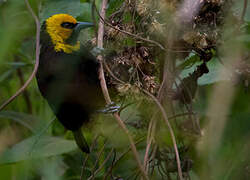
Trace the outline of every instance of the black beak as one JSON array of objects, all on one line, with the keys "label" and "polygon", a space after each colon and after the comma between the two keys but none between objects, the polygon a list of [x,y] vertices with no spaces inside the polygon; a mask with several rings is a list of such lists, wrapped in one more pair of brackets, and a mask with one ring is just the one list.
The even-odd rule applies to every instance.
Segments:
[{"label": "black beak", "polygon": [[67,41],[67,43],[71,44],[75,44],[77,41],[78,36],[81,30],[86,28],[94,26],[94,24],[89,22],[77,22],[76,26],[74,27],[73,32],[71,36]]},{"label": "black beak", "polygon": [[87,22],[77,22],[77,24],[74,29],[75,32],[78,33],[83,29],[90,27],[93,27],[95,25],[93,23]]}]

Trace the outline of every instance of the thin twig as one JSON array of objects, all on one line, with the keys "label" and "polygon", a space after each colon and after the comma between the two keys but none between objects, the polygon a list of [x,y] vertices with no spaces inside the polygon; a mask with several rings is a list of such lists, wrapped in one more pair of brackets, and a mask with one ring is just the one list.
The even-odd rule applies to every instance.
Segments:
[{"label": "thin twig", "polygon": [[[150,121],[149,127],[148,130],[147,142],[146,151],[144,157],[144,169],[145,169],[147,173],[148,171],[149,166],[148,162],[149,154],[148,152],[152,144],[152,141],[155,135],[155,131],[157,123],[157,120],[156,122],[155,117],[158,113],[159,112],[155,112]],[[164,76],[157,94],[157,99],[160,100],[162,98],[161,93],[163,91],[163,87],[165,82],[165,76]]]},{"label": "thin twig", "polygon": [[150,147],[151,147],[155,132],[156,124],[156,120],[155,118],[158,113],[158,112],[159,111],[155,112],[150,121],[150,123],[148,129],[147,143],[146,150],[144,157],[144,168],[146,171],[147,173],[148,171],[149,166],[148,162],[149,154]]},{"label": "thin twig", "polygon": [[165,111],[163,107],[157,98],[147,91],[143,89],[142,89],[144,93],[151,97],[155,102],[161,111],[163,116],[163,118],[168,127],[171,137],[174,147],[175,151],[176,158],[178,170],[179,179],[181,180],[183,179],[181,166],[181,162],[180,160],[177,146],[176,141],[173,130],[170,123],[169,122],[168,118]]},{"label": "thin twig", "polygon": [[[114,166],[127,154],[131,149],[131,147],[129,148],[121,155],[120,156],[116,161],[115,161],[113,166]],[[135,145],[136,145],[143,141],[144,139],[144,137],[140,139],[136,142],[135,141]]]},{"label": "thin twig", "polygon": [[[89,154],[87,154],[82,164],[82,168],[80,178],[80,180],[83,180],[84,170],[84,168],[86,164],[89,157]],[[91,153],[94,148],[97,140],[98,140],[99,136],[100,135],[96,135],[94,138],[94,140],[90,147],[90,151]]]},{"label": "thin twig", "polygon": [[138,152],[137,153],[136,147],[134,143],[133,139],[129,133],[129,132],[122,120],[121,120],[119,115],[117,114],[119,113],[114,113],[115,118],[116,118],[118,123],[123,130],[126,134],[128,136],[131,148],[136,161],[139,168],[143,176],[143,178],[149,180],[149,179],[142,165],[141,164]]},{"label": "thin twig", "polygon": [[152,44],[154,44],[159,47],[163,50],[167,50],[164,46],[157,42],[149,39],[144,38],[134,34],[120,29],[114,26],[106,21],[105,20],[97,10],[96,6],[95,9],[96,7],[96,11],[99,17],[103,23],[118,31],[128,35],[135,38],[143,41],[148,42]]},{"label": "thin twig", "polygon": [[[104,97],[107,103],[107,104],[111,104],[111,98],[110,98],[106,84],[106,82],[103,69],[103,57],[102,55],[98,55],[97,59],[98,59],[100,63],[99,74],[100,83]],[[98,27],[97,48],[103,48],[103,43],[104,29],[104,25],[100,20]],[[100,16],[105,17],[106,12],[107,0],[103,0],[102,3],[101,9],[101,13]],[[94,7],[95,5],[95,0],[93,3]]]},{"label": "thin twig", "polygon": [[109,176],[110,173],[112,178],[112,170],[114,166],[114,163],[116,159],[116,151],[114,148],[114,154],[113,161],[112,159],[111,165],[108,170],[106,174],[103,179],[106,180]]},{"label": "thin twig", "polygon": [[[123,122],[120,117],[118,113],[114,113],[114,116],[120,126],[128,137],[132,151],[138,166],[144,179],[148,180],[149,179],[146,174],[140,161],[139,155],[138,153],[132,137],[131,136],[128,130]],[[103,67],[103,59],[102,55],[100,55],[97,57],[100,63],[99,73],[99,77],[101,86],[103,93],[105,99],[107,104],[111,104],[111,100],[108,91],[104,74]],[[98,34],[97,43],[98,48],[103,48],[103,41],[104,29],[104,25],[103,21],[100,21],[99,24]],[[102,2],[101,9],[100,18],[104,19],[107,5],[107,0],[103,0]],[[95,0],[94,3],[95,5]]]},{"label": "thin twig", "polygon": [[122,84],[125,84],[125,82],[116,77],[110,69],[108,65],[105,61],[104,59],[103,63],[105,68],[110,75],[118,82]]},{"label": "thin twig", "polygon": [[39,65],[39,61],[40,47],[40,22],[38,18],[33,11],[28,1],[29,0],[25,0],[26,5],[31,14],[35,21],[36,25],[36,59],[34,68],[32,73],[28,79],[22,87],[11,97],[0,106],[0,111],[2,110],[10,103],[22,93],[24,92],[24,91],[30,83],[35,76],[36,73]]},{"label": "thin twig", "polygon": [[93,174],[93,175],[88,178],[88,180],[92,180],[95,176],[103,167],[110,158],[114,151],[114,148],[112,148],[112,149],[109,154],[108,154],[106,158],[100,166]]},{"label": "thin twig", "polygon": [[156,144],[153,148],[152,155],[151,156],[151,160],[150,161],[152,162],[149,162],[153,164],[151,169],[151,173],[150,173],[152,177],[154,170],[155,166],[154,162],[155,164],[155,157],[157,150],[158,146],[157,148]]},{"label": "thin twig", "polygon": [[103,152],[104,152],[105,148],[107,142],[104,142],[104,144],[99,152],[98,152],[96,160],[92,170],[92,175],[90,177],[94,178],[95,176],[95,169],[97,166]]}]

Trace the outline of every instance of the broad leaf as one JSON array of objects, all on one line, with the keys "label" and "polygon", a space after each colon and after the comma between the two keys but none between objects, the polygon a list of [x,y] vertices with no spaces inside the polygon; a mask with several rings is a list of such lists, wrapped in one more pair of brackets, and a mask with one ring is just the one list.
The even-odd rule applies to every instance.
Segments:
[{"label": "broad leaf", "polygon": [[67,153],[76,149],[78,148],[73,140],[66,140],[61,138],[55,137],[45,136],[41,137],[33,136],[15,145],[11,148],[2,153],[0,157],[0,164],[16,163],[17,162],[30,159],[41,158],[53,156],[58,155],[65,153]]},{"label": "broad leaf", "polygon": [[[227,80],[230,78],[225,76],[221,77],[219,75],[220,71],[225,69],[224,68],[222,64],[221,64],[217,58],[212,58],[207,64],[207,66],[209,70],[209,72],[198,79],[198,84],[201,85],[205,85],[210,84],[223,80]],[[201,64],[203,62],[196,62],[192,65],[193,66],[187,69],[184,69],[180,75],[181,79],[185,78],[186,77],[191,73],[195,71],[197,66]]]},{"label": "broad leaf", "polygon": [[38,122],[39,121],[38,118],[32,115],[24,113],[12,111],[1,111],[0,114],[0,119],[2,118],[14,120],[15,121],[26,127],[32,131],[34,131],[34,124]]}]

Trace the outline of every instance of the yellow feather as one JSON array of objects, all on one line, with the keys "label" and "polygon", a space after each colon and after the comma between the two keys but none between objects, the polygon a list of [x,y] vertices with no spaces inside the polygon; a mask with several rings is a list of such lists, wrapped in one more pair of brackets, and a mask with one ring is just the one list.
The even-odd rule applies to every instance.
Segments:
[{"label": "yellow feather", "polygon": [[79,41],[74,45],[67,44],[65,41],[66,40],[70,37],[73,31],[72,29],[63,28],[61,25],[63,22],[77,23],[76,19],[73,17],[67,14],[57,14],[52,16],[46,20],[46,30],[50,36],[53,44],[54,44],[54,48],[56,52],[63,51],[66,53],[71,53],[80,49],[80,43]]}]

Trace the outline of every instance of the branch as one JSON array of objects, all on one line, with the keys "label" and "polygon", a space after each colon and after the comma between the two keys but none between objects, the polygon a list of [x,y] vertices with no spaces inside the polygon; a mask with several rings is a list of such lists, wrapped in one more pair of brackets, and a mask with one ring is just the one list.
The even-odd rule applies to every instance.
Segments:
[{"label": "branch", "polygon": [[[148,129],[147,143],[146,150],[144,157],[144,170],[145,168],[146,172],[148,172],[149,166],[148,160],[149,156],[149,151],[152,144],[153,139],[154,139],[156,128],[157,123],[156,116],[158,113],[158,111],[154,113],[150,121],[150,123]],[[161,94],[161,93],[163,90],[164,85],[165,81],[165,76],[163,76],[163,79],[158,91],[157,95],[157,99],[160,101],[162,97]]]},{"label": "branch", "polygon": [[[141,172],[144,179],[149,180],[149,179],[146,174],[140,161],[139,155],[136,149],[135,143],[134,143],[133,139],[129,133],[129,132],[125,125],[121,119],[118,113],[116,113],[118,112],[114,113],[114,116],[117,121],[119,125],[123,130],[128,137],[132,151],[138,166]],[[107,104],[111,104],[111,100],[108,91],[104,74],[103,67],[103,59],[102,55],[100,55],[97,57],[100,63],[99,74],[100,83],[103,93],[105,99]],[[97,47],[99,48],[103,48],[103,41],[104,29],[104,25],[103,21],[100,21],[99,24],[98,34],[97,41]],[[105,16],[106,9],[107,5],[107,0],[103,0],[102,2],[101,9],[100,17],[103,19]],[[94,3],[95,6],[95,0],[93,3]]]},{"label": "branch", "polygon": [[109,26],[114,29],[118,31],[128,35],[135,38],[143,41],[148,42],[152,44],[154,44],[159,47],[163,50],[167,51],[165,50],[167,50],[164,46],[157,42],[149,39],[144,38],[139,36],[126,31],[120,29],[114,26],[106,21],[105,20],[97,10],[96,5],[95,8],[98,15],[102,22],[108,26]]},{"label": "branch", "polygon": [[113,161],[112,159],[111,165],[107,171],[106,175],[104,176],[103,180],[106,180],[109,176],[110,174],[112,178],[112,172],[114,165],[114,164],[116,157],[116,151],[114,148],[114,152]]},{"label": "branch", "polygon": [[143,163],[145,171],[148,172],[149,166],[149,162],[148,157],[149,159],[149,154],[150,148],[153,143],[154,138],[155,134],[156,125],[157,121],[156,120],[156,115],[160,112],[156,111],[153,115],[150,121],[148,129],[147,138],[147,144],[145,153],[144,158],[144,165]]},{"label": "branch", "polygon": [[96,160],[92,169],[92,174],[91,172],[92,175],[87,179],[93,179],[95,177],[96,173],[95,174],[95,169],[98,165],[99,162],[101,158],[101,156],[103,153],[105,149],[105,147],[107,143],[106,139],[104,143],[104,144],[98,153],[97,156]]},{"label": "branch", "polygon": [[24,91],[30,83],[35,76],[36,73],[39,65],[39,61],[40,47],[40,23],[38,17],[36,16],[29,3],[28,0],[25,0],[27,7],[30,12],[36,23],[36,60],[34,68],[32,73],[28,79],[25,83],[16,93],[0,106],[0,111],[2,110],[10,103],[22,93],[24,92]]},{"label": "branch", "polygon": [[[81,173],[80,178],[80,180],[83,180],[84,174],[84,169],[86,164],[89,157],[89,154],[87,154],[84,160],[83,160]],[[92,151],[95,147],[96,144],[99,137],[99,135],[96,135],[94,138],[94,140],[90,147],[90,152],[92,152]]]},{"label": "branch", "polygon": [[180,160],[177,146],[176,141],[173,130],[170,123],[169,122],[168,118],[165,111],[163,107],[157,98],[147,91],[143,89],[142,89],[144,93],[151,97],[155,102],[161,111],[165,122],[167,125],[170,132],[171,138],[174,146],[176,158],[178,168],[178,172],[179,178],[181,180],[183,180],[181,165],[181,161]]},{"label": "branch", "polygon": [[110,152],[107,156],[106,158],[100,166],[94,173],[93,171],[93,175],[91,175],[88,179],[88,180],[92,180],[99,171],[103,168],[106,163],[110,158],[114,151],[114,148],[112,148]]}]

